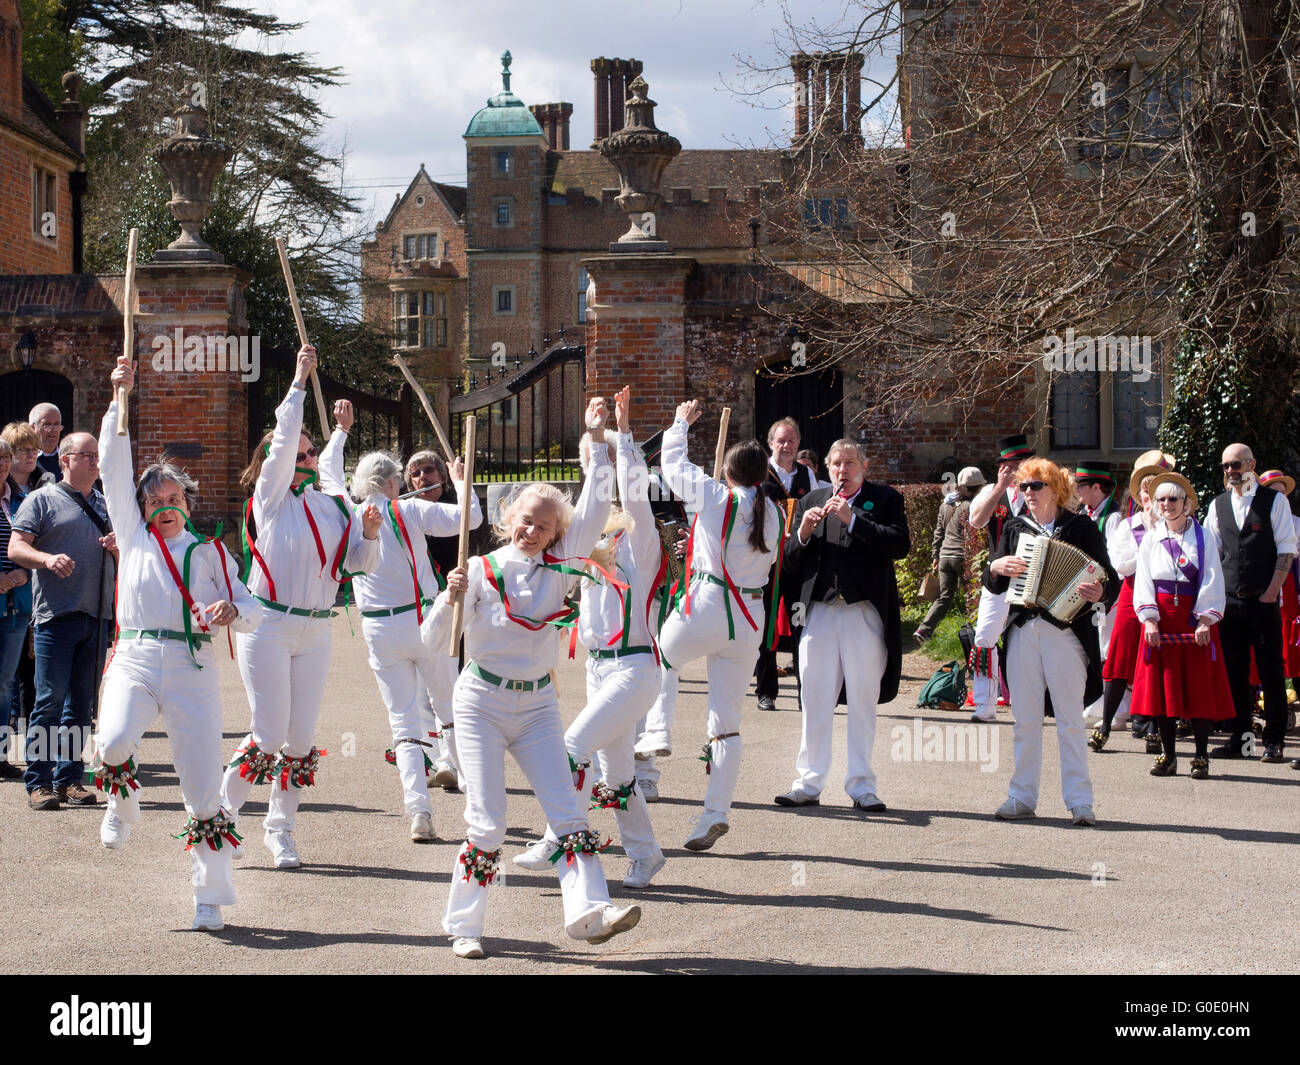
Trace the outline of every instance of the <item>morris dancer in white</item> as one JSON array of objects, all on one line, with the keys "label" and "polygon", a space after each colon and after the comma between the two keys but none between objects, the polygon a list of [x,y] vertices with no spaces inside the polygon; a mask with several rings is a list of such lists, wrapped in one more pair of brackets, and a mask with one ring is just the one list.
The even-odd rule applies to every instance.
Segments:
[{"label": "morris dancer in white", "polygon": [[[687,459],[687,430],[701,413],[697,400],[679,404],[673,426],[664,435],[662,472],[667,485],[697,511],[688,552],[687,590],[677,610],[664,622],[660,639],[661,654],[677,670],[693,659],[707,656],[708,694],[708,738],[702,760],[709,775],[702,814],[684,844],[690,850],[708,850],[729,829],[728,816],[739,773],[741,750],[740,726],[745,695],[762,640],[774,638],[774,612],[764,627],[763,591],[784,540],[784,510],[764,493],[769,459],[756,439],[739,443],[727,450],[723,464],[725,483],[714,480]],[[779,601],[779,588],[774,588],[773,602]]]},{"label": "morris dancer in white", "polygon": [[[117,598],[118,641],[106,672],[93,773],[96,785],[109,793],[100,840],[107,849],[122,848],[140,815],[140,793],[134,760],[144,733],[161,712],[189,819],[182,833],[193,864],[194,930],[218,931],[224,927],[220,907],[236,903],[230,859],[239,845],[234,818],[221,804],[221,751],[222,711],[211,629],[227,625],[244,634],[257,627],[264,611],[239,580],[237,564],[216,541],[204,541],[188,525],[198,486],[182,469],[167,463],[151,465],[141,475],[138,495],[133,483],[130,439],[117,434],[118,406],[114,400],[103,418],[98,446],[106,500],[120,552]],[[133,385],[133,365],[122,355],[111,375],[112,395]]]},{"label": "morris dancer in white", "polygon": [[[630,390],[625,388],[615,396],[618,436],[615,443],[618,490],[624,507],[612,511],[601,540],[591,556],[599,566],[612,571],[624,589],[608,581],[582,580],[578,639],[587,650],[587,705],[565,733],[565,747],[581,782],[594,757],[599,776],[591,791],[593,808],[613,809],[630,867],[623,881],[624,888],[646,888],[666,861],[656,841],[644,799],[636,785],[634,751],[638,723],[660,690],[660,672],[649,624],[656,578],[663,579],[663,550],[648,499],[648,471],[629,429]],[[548,826],[546,836],[514,861],[526,869],[546,869],[556,846],[555,832]],[[599,442],[600,431],[593,431],[593,441]]]},{"label": "morris dancer in white", "polygon": [[[378,562],[368,573],[356,576],[354,583],[371,667],[388,711],[393,740],[392,756],[400,775],[412,841],[432,842],[435,838],[426,774],[433,762],[426,754],[436,730],[426,699],[426,691],[455,682],[456,658],[427,649],[419,637],[425,611],[432,606],[438,588],[425,546],[425,536],[449,536],[459,532],[460,506],[412,498],[400,499],[403,468],[393,456],[374,451],[359,459],[353,479],[353,497],[380,510],[385,518],[380,530]],[[459,498],[465,499],[463,462],[457,459],[451,472]],[[476,495],[471,492],[471,529],[483,522]]]},{"label": "morris dancer in white", "polygon": [[[382,518],[378,508],[368,506],[359,524],[342,498],[307,489],[317,478],[317,451],[302,430],[306,382],[316,362],[315,349],[305,345],[299,352],[295,378],[288,394],[276,411],[276,428],[263,438],[241,478],[241,487],[251,495],[245,514],[253,520],[246,530],[247,551],[252,560],[245,580],[267,613],[256,633],[240,634],[237,643],[240,671],[252,710],[250,733],[241,743],[223,781],[223,805],[236,815],[255,783],[272,782],[264,839],[277,868],[296,868],[301,864],[292,835],[303,788],[314,784],[320,753],[313,744],[327,677],[331,644],[329,620],[344,570],[363,573],[374,566],[379,556],[377,536]],[[341,484],[341,449],[334,479]]]},{"label": "morris dancer in white", "polygon": [[[463,593],[467,664],[456,683],[453,706],[461,768],[466,784],[467,839],[456,857],[443,924],[457,957],[483,958],[482,938],[488,901],[487,886],[496,876],[507,825],[505,754],[509,751],[523,770],[560,842],[553,855],[563,897],[565,930],[569,937],[599,944],[637,925],[640,908],[617,909],[611,904],[598,853],[603,848],[597,835],[589,830],[584,799],[575,789],[565,749],[558,700],[549,674],[558,665],[559,637],[552,625],[574,620],[567,593],[602,533],[615,489],[606,447],[593,449],[591,470],[575,508],[557,487],[533,483],[502,504],[496,532],[507,544],[486,556],[474,556],[466,570],[456,566],[447,576],[448,586],[425,619],[421,635],[434,652],[445,654],[452,635],[452,594]],[[603,401],[590,401],[587,424],[600,421]]]}]

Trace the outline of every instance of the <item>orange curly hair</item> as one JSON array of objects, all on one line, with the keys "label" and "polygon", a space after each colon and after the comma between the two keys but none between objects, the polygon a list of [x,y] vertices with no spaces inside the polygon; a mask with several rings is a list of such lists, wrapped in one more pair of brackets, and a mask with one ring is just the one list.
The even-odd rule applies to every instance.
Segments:
[{"label": "orange curly hair", "polygon": [[1022,463],[1017,471],[1016,480],[1017,485],[1029,481],[1043,481],[1056,496],[1057,506],[1068,509],[1074,500],[1074,490],[1066,471],[1049,460],[1041,457],[1033,457]]}]

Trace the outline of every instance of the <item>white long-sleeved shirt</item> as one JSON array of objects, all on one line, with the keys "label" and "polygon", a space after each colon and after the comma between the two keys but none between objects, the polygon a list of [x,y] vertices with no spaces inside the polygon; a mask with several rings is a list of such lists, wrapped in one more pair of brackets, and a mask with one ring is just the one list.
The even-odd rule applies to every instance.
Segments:
[{"label": "white long-sleeved shirt", "polygon": [[[1272,489],[1266,489],[1273,494],[1269,515],[1276,546],[1276,555],[1297,554],[1297,533],[1286,497]],[[1230,491],[1230,499],[1237,529],[1241,529],[1255,493],[1260,490],[1258,482],[1252,482],[1251,487],[1240,495]],[[1215,533],[1216,541],[1221,541],[1217,508],[1212,501],[1208,509],[1205,527]]]},{"label": "white long-sleeved shirt", "polygon": [[[253,514],[255,525],[255,545],[275,583],[275,602],[293,607],[317,610],[333,607],[339,582],[331,575],[334,558],[347,526],[344,514],[332,496],[309,487],[298,497],[291,490],[302,423],[305,390],[293,387],[277,409],[275,430],[253,494]],[[343,567],[350,572],[367,572],[375,566],[379,554],[378,541],[365,539],[359,516],[351,522]],[[247,585],[255,595],[270,599],[272,591],[260,564],[254,559]],[[310,509],[326,557],[323,566],[306,513]]]},{"label": "white long-sleeved shirt", "polygon": [[[378,538],[379,556],[377,564],[368,572],[355,578],[353,584],[359,608],[369,610],[407,606],[415,601],[415,586],[411,570],[412,553],[422,596],[431,600],[438,594],[438,585],[426,548],[424,536],[450,536],[459,534],[461,504],[425,501],[416,497],[393,501],[378,493],[355,507],[354,522],[359,522],[366,506],[374,504],[383,516]],[[394,529],[389,510],[390,501],[398,511],[411,542],[411,553]],[[477,528],[483,521],[476,493],[471,491],[470,529]],[[464,499],[467,494],[463,482],[456,482],[457,499]]]},{"label": "white long-sleeved shirt", "polygon": [[342,496],[346,501],[349,497],[346,485],[344,449],[348,438],[347,432],[340,428],[336,428],[319,454],[317,468],[319,489],[326,494]]},{"label": "white long-sleeved shirt", "polygon": [[[157,539],[150,533],[137,503],[129,436],[117,435],[118,406],[114,399],[103,419],[99,439],[100,471],[106,502],[119,549],[117,596],[117,621],[120,629],[184,631],[188,609],[159,549]],[[258,627],[264,609],[239,579],[238,564],[228,551],[220,551],[215,544],[200,544],[191,555],[188,585],[193,601],[202,608],[229,599],[239,612],[230,628],[246,633]],[[186,550],[199,539],[185,527],[164,542],[178,572],[183,578]],[[191,621],[192,632],[202,631],[197,621]],[[219,627],[211,626],[213,636]]]},{"label": "white long-sleeved shirt", "polygon": [[619,434],[616,447],[616,473],[620,499],[633,524],[632,529],[620,531],[614,560],[615,576],[630,586],[624,594],[624,603],[630,603],[630,623],[624,633],[611,645],[611,641],[624,627],[624,614],[617,590],[606,581],[582,580],[578,639],[588,650],[651,646],[652,638],[646,619],[646,608],[652,582],[658,571],[661,554],[661,543],[646,489],[649,474],[640,450],[630,434]]},{"label": "white long-sleeved shirt", "polygon": [[1123,578],[1131,577],[1136,571],[1138,551],[1139,547],[1137,530],[1141,529],[1143,538],[1147,532],[1140,510],[1128,518],[1121,518],[1107,530],[1107,552],[1113,567],[1118,575]]},{"label": "white long-sleeved shirt", "polygon": [[[1154,585],[1156,581],[1177,581],[1182,594],[1190,597],[1193,592],[1192,586],[1175,562],[1179,553],[1200,569],[1200,584],[1192,610],[1193,616],[1212,624],[1222,618],[1226,597],[1226,588],[1219,553],[1219,540],[1214,530],[1204,526],[1204,559],[1198,555],[1194,518],[1189,518],[1180,536],[1171,532],[1164,521],[1160,521],[1146,534],[1138,551],[1134,587],[1134,608],[1141,621],[1159,621],[1159,612]],[[1172,556],[1166,543],[1172,544],[1176,551]]]},{"label": "white long-sleeved shirt", "polygon": [[[566,533],[549,550],[530,558],[510,543],[490,553],[500,570],[511,614],[537,621],[563,610],[566,595],[574,581],[573,575],[543,567],[543,557],[565,559],[590,555],[604,528],[612,499],[614,471],[605,448],[595,448],[587,477]],[[513,680],[535,681],[557,666],[559,654],[560,629],[550,624],[534,631],[510,619],[500,596],[488,579],[487,556],[475,556],[469,560],[463,612],[466,656],[488,672]],[[452,603],[446,590],[439,595],[421,628],[422,641],[435,653],[446,655],[451,637]],[[571,561],[564,565],[579,569],[583,564]]]},{"label": "white long-sleeved shirt", "polygon": [[[1004,490],[1009,510],[1009,516],[1019,515],[1026,507],[1026,499],[1014,486]],[[972,515],[982,502],[998,491],[996,483],[989,483],[972,499],[971,511]],[[976,529],[984,528],[991,518],[993,512],[990,512],[990,518],[977,525],[974,520],[968,519],[971,526]]]},{"label": "white long-sleeved shirt", "polygon": [[[687,459],[687,436],[689,425],[678,417],[664,435],[662,453],[662,475],[674,493],[693,502],[698,509],[692,553],[692,569],[722,579],[723,530],[727,503],[733,490],[707,475]],[[765,552],[754,551],[748,543],[756,487],[736,486],[740,499],[725,559],[727,571],[736,587],[762,588],[766,584],[778,550],[781,519],[780,508],[770,499],[765,500],[765,539],[769,549]]]}]

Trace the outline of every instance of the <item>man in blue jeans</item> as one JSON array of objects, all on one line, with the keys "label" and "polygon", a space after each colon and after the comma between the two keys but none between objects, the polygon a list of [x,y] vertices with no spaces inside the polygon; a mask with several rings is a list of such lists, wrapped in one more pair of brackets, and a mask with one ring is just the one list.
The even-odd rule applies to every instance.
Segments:
[{"label": "man in blue jeans", "polygon": [[63,480],[31,492],[13,518],[9,554],[14,563],[32,571],[36,699],[27,734],[25,784],[33,810],[58,809],[61,804],[94,806],[97,798],[83,787],[82,752],[92,726],[92,706],[103,663],[98,651],[111,637],[116,546],[108,524],[105,500],[93,487],[98,475],[98,446],[96,438],[86,433],[71,433],[58,446]]}]

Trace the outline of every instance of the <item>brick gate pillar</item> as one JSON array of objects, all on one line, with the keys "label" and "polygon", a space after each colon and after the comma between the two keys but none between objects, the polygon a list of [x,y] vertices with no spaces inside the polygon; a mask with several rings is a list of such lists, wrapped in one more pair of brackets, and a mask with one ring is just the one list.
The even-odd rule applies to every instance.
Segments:
[{"label": "brick gate pillar", "polygon": [[[243,290],[251,275],[232,266],[212,263],[178,264],[154,262],[136,267],[137,310],[134,321],[137,376],[130,402],[131,428],[137,472],[166,454],[200,483],[199,500],[193,522],[202,531],[209,534],[217,520],[224,520],[227,534],[236,528],[244,499],[238,485],[238,474],[248,461],[248,388],[260,386],[260,338],[248,338]],[[273,407],[281,397],[268,398]]]},{"label": "brick gate pillar", "polygon": [[[667,254],[630,254],[626,252],[582,260],[595,287],[594,299],[587,303],[586,394],[610,396],[624,385],[631,385],[633,401],[633,432],[640,442],[671,424],[677,404],[686,398],[685,322],[685,293],[687,276],[695,266],[695,259]],[[715,435],[717,412],[712,412]]]}]

